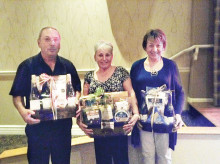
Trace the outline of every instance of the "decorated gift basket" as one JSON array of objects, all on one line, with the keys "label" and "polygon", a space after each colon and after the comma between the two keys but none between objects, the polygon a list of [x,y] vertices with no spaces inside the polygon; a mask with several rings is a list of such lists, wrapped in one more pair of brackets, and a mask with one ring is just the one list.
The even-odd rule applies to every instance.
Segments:
[{"label": "decorated gift basket", "polygon": [[124,91],[120,92],[114,92],[104,93],[104,91],[101,87],[96,90],[96,93],[85,96],[80,98],[81,114],[81,118],[83,123],[87,125],[89,129],[93,129],[93,137],[115,136],[120,135],[126,135],[125,131],[123,130],[123,126],[129,122],[131,116],[131,112],[130,97],[128,97],[128,92]]},{"label": "decorated gift basket", "polygon": [[46,74],[41,74],[40,76],[32,75],[31,82],[30,108],[30,110],[36,111],[35,112],[35,114],[31,116],[42,121],[53,120],[75,117],[77,108],[75,94],[71,81],[71,75],[69,74],[65,75],[53,76],[49,76]]},{"label": "decorated gift basket", "polygon": [[175,130],[174,126],[175,122],[175,113],[172,102],[172,91],[167,89],[166,85],[164,85],[156,88],[146,87],[146,91],[142,90],[141,94],[142,98],[142,102],[140,114],[140,121],[143,130],[152,131],[159,133],[169,133],[174,131]]}]

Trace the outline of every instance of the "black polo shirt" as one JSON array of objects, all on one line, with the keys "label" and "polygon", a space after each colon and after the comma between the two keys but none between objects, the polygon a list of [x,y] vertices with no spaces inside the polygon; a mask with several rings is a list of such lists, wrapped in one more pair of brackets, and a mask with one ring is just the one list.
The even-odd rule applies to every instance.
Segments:
[{"label": "black polo shirt", "polygon": [[13,96],[21,96],[26,97],[26,108],[29,109],[30,107],[29,99],[31,90],[31,75],[35,75],[39,76],[43,73],[47,73],[45,74],[53,76],[58,75],[62,75],[71,74],[72,82],[73,87],[75,91],[77,91],[81,92],[81,83],[75,67],[70,61],[62,57],[58,56],[57,57],[55,67],[53,72],[50,67],[46,64],[42,57],[41,53],[39,53],[39,54],[29,58],[22,62],[18,67],[17,71],[11,90],[9,94]]}]

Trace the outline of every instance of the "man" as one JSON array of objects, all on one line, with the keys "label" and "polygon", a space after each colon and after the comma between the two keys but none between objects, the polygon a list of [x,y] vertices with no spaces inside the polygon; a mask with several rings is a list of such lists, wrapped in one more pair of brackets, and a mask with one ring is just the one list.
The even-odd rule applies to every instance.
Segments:
[{"label": "man", "polygon": [[[25,131],[27,136],[28,142],[28,151],[27,156],[30,164],[45,164],[49,163],[49,159],[50,155],[53,164],[70,164],[71,140],[71,134],[72,120],[71,118],[63,119],[52,121],[40,121],[39,119],[35,119],[30,116],[34,114],[34,111],[30,110],[29,111],[30,105],[31,79],[31,75],[36,75],[38,76],[44,73],[50,76],[71,74],[71,78],[73,87],[76,92],[77,99],[79,99],[81,91],[81,83],[79,77],[73,64],[69,61],[58,55],[60,47],[60,40],[61,40],[59,32],[55,28],[51,27],[45,27],[40,31],[38,39],[38,45],[41,50],[41,52],[35,56],[29,58],[22,62],[19,66],[17,70],[16,76],[12,87],[10,93],[13,97],[13,102],[16,108],[24,120],[27,124]],[[26,105],[24,105],[24,96],[26,99]]]}]

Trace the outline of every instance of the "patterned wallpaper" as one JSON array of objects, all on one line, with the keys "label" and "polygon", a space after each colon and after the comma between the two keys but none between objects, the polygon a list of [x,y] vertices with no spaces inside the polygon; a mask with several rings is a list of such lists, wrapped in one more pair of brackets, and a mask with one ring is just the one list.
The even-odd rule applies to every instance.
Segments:
[{"label": "patterned wallpaper", "polygon": [[[148,29],[155,28],[162,28],[167,35],[168,42],[167,49],[165,56],[169,57],[186,48],[191,47],[191,20],[192,0],[0,0],[0,55],[1,59],[0,64],[0,71],[15,71],[20,63],[27,58],[38,53],[39,49],[37,45],[37,38],[41,28],[47,26],[53,26],[58,29],[61,35],[61,49],[59,54],[72,61],[78,70],[87,69],[93,69],[97,66],[93,59],[94,51],[94,44],[99,40],[107,40],[112,42],[114,46],[114,55],[113,64],[123,66],[129,69],[135,60],[145,57],[145,53],[142,49],[142,39]],[[11,98],[8,94],[12,84],[14,75],[0,75],[0,89],[2,92],[0,102],[0,125],[23,125],[24,122],[17,111],[14,107]]]},{"label": "patterned wallpaper", "polygon": [[41,28],[47,26],[54,26],[60,31],[61,37],[61,49],[59,54],[71,60],[75,65],[77,69],[92,69],[96,67],[93,57],[94,52],[93,47],[98,40],[104,39],[112,42],[114,46],[114,64],[130,68],[133,62],[140,58],[146,56],[141,46],[142,39],[146,31],[151,28],[160,28],[164,30],[167,35],[168,41],[167,53],[166,56],[171,56],[183,49],[191,46],[190,40],[191,34],[191,16],[192,0],[115,0],[0,0],[0,46],[1,54],[0,71],[15,71],[20,62],[29,57],[38,53],[39,49],[37,45],[37,40],[38,34]]}]

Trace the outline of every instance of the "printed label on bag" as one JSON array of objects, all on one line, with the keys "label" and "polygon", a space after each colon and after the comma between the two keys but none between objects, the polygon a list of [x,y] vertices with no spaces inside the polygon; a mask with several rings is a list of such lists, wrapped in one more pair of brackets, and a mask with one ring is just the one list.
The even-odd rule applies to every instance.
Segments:
[{"label": "printed label on bag", "polygon": [[123,110],[119,111],[115,113],[115,118],[116,122],[125,122],[129,120],[129,113]]}]

